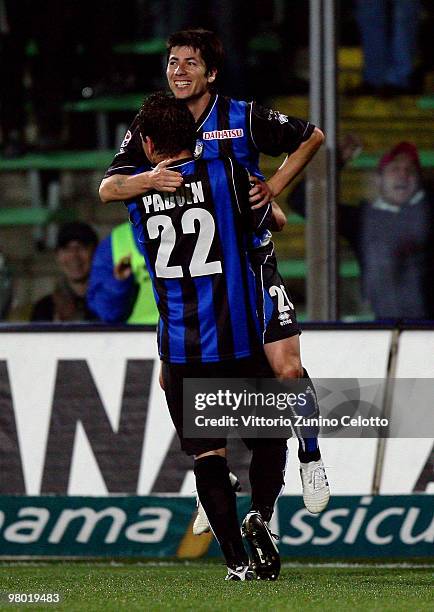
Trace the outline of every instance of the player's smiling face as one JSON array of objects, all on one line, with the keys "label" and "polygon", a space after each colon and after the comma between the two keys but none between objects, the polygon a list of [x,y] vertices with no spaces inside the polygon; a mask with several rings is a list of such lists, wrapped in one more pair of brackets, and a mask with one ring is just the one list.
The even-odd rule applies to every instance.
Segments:
[{"label": "player's smiling face", "polygon": [[200,98],[205,95],[209,95],[209,85],[215,80],[215,71],[208,72],[199,50],[196,50],[190,47],[183,46],[181,47],[172,47],[168,61],[166,73],[169,86],[176,98],[187,100]]}]

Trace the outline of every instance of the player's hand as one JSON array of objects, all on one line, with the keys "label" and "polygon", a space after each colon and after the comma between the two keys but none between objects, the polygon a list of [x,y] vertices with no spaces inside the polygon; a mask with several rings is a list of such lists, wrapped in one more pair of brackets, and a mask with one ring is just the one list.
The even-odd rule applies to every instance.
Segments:
[{"label": "player's hand", "polygon": [[249,200],[252,209],[257,209],[269,203],[273,198],[273,194],[269,185],[265,182],[260,180],[254,176],[250,176],[251,188],[249,192]]},{"label": "player's hand", "polygon": [[153,170],[148,173],[148,179],[150,183],[150,188],[158,191],[169,192],[174,192],[183,184],[183,178],[180,173],[166,168],[174,160],[167,159],[160,162]]},{"label": "player's hand", "polygon": [[131,258],[131,254],[128,254],[121,259],[115,266],[113,270],[113,274],[116,280],[120,281],[124,281],[130,277],[132,273]]}]

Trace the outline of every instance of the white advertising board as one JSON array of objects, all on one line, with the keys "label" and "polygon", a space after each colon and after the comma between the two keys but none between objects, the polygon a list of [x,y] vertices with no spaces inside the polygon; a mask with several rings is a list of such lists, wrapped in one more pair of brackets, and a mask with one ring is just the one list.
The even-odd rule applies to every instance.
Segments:
[{"label": "white advertising board", "polygon": [[[0,493],[79,495],[178,493],[191,494],[194,487],[190,460],[180,452],[158,380],[159,364],[154,333],[141,331],[102,331],[0,332],[0,433],[3,443],[0,453]],[[312,378],[382,378],[386,376],[392,332],[384,330],[315,331],[308,330],[301,337],[303,361]],[[375,439],[321,439],[321,446],[333,494],[364,495],[371,493],[377,443]],[[397,492],[397,481],[402,493],[412,492],[430,448],[429,444],[413,439],[409,441],[393,440],[388,441],[382,492]],[[420,364],[404,371],[403,361],[398,360],[398,371],[416,377],[434,354],[434,332],[409,332],[401,334],[407,360],[413,362],[413,353],[419,354]],[[297,444],[291,439],[285,493],[301,493],[298,471]],[[246,456],[242,461],[233,457],[231,465],[247,484]],[[397,452],[405,461],[405,479],[397,470]],[[429,334],[429,342],[421,335],[417,341],[411,335]]]},{"label": "white advertising board", "polygon": [[[387,366],[392,336],[392,332],[388,330],[356,330],[352,331],[330,330],[304,331],[300,338],[303,364],[312,378],[384,378],[387,374]],[[326,465],[331,490],[336,494],[361,495],[369,494],[372,489],[377,443],[376,439],[324,439],[320,440],[321,451]],[[292,439],[289,443],[291,451],[288,463],[285,494],[300,494],[301,490],[300,478],[298,474],[297,444]]]},{"label": "white advertising board", "polygon": [[[434,493],[434,440],[430,438],[392,438],[387,440],[380,491],[383,494],[406,494],[414,491],[419,492]],[[396,378],[419,378],[434,379],[434,331],[414,330],[400,333],[396,367]],[[414,418],[421,419],[421,407],[416,411],[418,396],[415,392],[410,396],[407,406],[409,423],[410,427]],[[395,394],[392,405],[392,418],[403,410]],[[434,395],[424,408],[434,412]],[[418,428],[422,425],[417,422]]]}]

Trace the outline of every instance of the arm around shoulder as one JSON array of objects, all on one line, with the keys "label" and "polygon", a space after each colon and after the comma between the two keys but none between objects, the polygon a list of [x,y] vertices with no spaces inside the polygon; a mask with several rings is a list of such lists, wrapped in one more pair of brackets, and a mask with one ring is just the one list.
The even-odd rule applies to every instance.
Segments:
[{"label": "arm around shoulder", "polygon": [[103,179],[99,188],[99,194],[100,200],[104,203],[127,200],[147,191],[151,187],[146,177],[151,173],[147,172],[134,175],[130,175],[114,174]]},{"label": "arm around shoulder", "polygon": [[167,166],[172,161],[168,159],[160,162],[154,169],[131,175],[114,174],[102,180],[99,190],[99,195],[102,202],[107,203],[113,201],[123,201],[140,195],[152,189],[159,191],[170,192],[174,192],[182,185],[183,181],[181,173],[167,168]]}]

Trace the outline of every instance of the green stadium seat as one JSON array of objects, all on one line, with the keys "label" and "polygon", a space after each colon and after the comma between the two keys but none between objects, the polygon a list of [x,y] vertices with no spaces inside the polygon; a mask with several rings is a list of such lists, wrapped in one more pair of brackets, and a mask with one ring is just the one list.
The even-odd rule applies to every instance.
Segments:
[{"label": "green stadium seat", "polygon": [[116,151],[111,150],[97,151],[93,150],[85,151],[55,151],[47,153],[31,153],[18,158],[11,159],[0,157],[0,172],[15,171],[70,170],[96,170],[105,169],[110,163]]},{"label": "green stadium seat", "polygon": [[103,96],[66,103],[63,108],[68,111],[83,113],[90,112],[102,112],[106,113],[110,112],[137,111],[141,104],[146,94],[142,93],[130,93],[114,96]]},{"label": "green stadium seat", "polygon": [[264,53],[279,53],[282,49],[282,44],[280,38],[277,34],[271,33],[265,33],[263,34],[259,34],[250,40],[248,44],[250,50],[255,52]]},{"label": "green stadium seat", "polygon": [[[307,267],[305,259],[294,259],[280,260],[279,258],[279,271],[284,278],[299,279],[305,279],[307,272]],[[342,261],[340,264],[340,276],[343,278],[358,278],[360,275],[360,270],[357,261],[353,259],[353,260]]]},{"label": "green stadium seat", "polygon": [[142,55],[159,55],[165,53],[166,49],[165,39],[158,37],[143,41],[138,41],[118,44],[114,46],[115,53],[119,54]]},{"label": "green stadium seat", "polygon": [[[350,165],[349,167],[354,169],[363,170],[371,170],[376,168],[379,160],[382,154],[374,154],[362,152]],[[434,168],[434,150],[420,150],[419,152],[421,163],[423,168]]]},{"label": "green stadium seat", "polygon": [[433,110],[434,108],[434,95],[427,95],[429,96],[424,96],[420,98],[417,102],[417,106],[422,110]]},{"label": "green stadium seat", "polygon": [[97,126],[97,146],[99,150],[107,149],[109,145],[109,130],[108,117],[109,113],[130,111],[132,113],[137,112],[146,94],[142,93],[129,93],[116,96],[104,96],[65,103],[64,110],[69,112],[84,113],[95,113]]},{"label": "green stadium seat", "polygon": [[291,213],[287,215],[287,222],[292,225],[304,225],[305,223],[305,218],[295,213]]},{"label": "green stadium seat", "polygon": [[0,226],[4,227],[9,226],[38,225],[46,225],[50,223],[68,221],[73,220],[76,216],[75,211],[70,209],[66,210],[59,210],[55,211],[45,208],[40,207],[38,208],[6,208],[0,209]]},{"label": "green stadium seat", "polygon": [[16,208],[0,208],[0,226],[12,226],[33,225],[40,228],[45,225],[73,219],[75,215],[73,210],[60,208],[60,193],[59,176],[50,177],[46,201],[43,195],[42,188],[41,173],[45,171],[55,171],[59,173],[63,171],[101,171],[107,168],[111,161],[115,152],[111,150],[104,151],[62,151],[46,153],[34,153],[13,159],[0,158],[0,172],[16,172],[22,171],[27,174],[29,198],[31,206]]},{"label": "green stadium seat", "polygon": [[[113,47],[116,54],[143,55],[158,55],[166,53],[166,44],[163,38],[156,37],[145,41],[138,41],[118,44]],[[281,41],[277,35],[273,33],[264,33],[256,36],[249,41],[249,49],[258,52],[279,52],[282,47]]]}]

